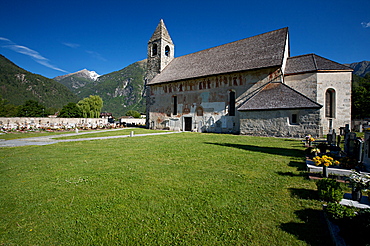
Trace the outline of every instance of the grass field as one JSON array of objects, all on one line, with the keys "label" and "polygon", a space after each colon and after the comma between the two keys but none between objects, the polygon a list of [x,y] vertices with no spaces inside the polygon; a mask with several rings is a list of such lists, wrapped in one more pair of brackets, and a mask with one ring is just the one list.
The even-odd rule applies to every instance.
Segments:
[{"label": "grass field", "polygon": [[299,141],[284,139],[212,134],[181,133],[177,134],[105,140],[61,143],[52,145],[9,148],[0,148],[0,245],[329,245],[330,241],[321,217],[321,202],[316,199],[315,183],[307,179],[304,174],[303,147]]},{"label": "grass field", "polygon": [[124,135],[130,135],[131,132],[134,132],[134,135],[140,134],[157,133],[161,132],[165,132],[167,131],[163,131],[157,130],[159,131],[153,130],[149,130],[141,128],[126,128],[122,129],[117,129],[119,130],[101,132],[101,131],[90,132],[87,134],[78,134],[71,136],[62,137],[58,137],[54,138],[59,140],[64,139],[77,139],[84,138],[103,137],[113,136]]}]

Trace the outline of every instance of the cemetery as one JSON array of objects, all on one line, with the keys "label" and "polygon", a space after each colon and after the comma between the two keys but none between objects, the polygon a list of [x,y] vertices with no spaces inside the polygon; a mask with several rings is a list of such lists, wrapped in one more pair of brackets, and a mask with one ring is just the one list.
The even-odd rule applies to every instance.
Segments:
[{"label": "cemetery", "polygon": [[79,129],[105,129],[115,127],[115,125],[108,122],[108,118],[64,118],[42,117],[0,117],[0,132],[6,133],[9,132],[23,132],[46,131],[65,131]]},{"label": "cemetery", "polygon": [[[320,199],[325,202],[323,206],[325,217],[335,245],[368,245],[370,240],[364,236],[370,229],[370,127],[366,127],[364,133],[363,137],[358,137],[355,132],[351,132],[348,124],[340,129],[339,135],[334,129],[330,130],[325,139],[316,140],[311,136],[306,136],[305,141],[306,151],[306,163],[308,175],[311,179],[315,179]],[[344,192],[343,185],[347,191],[348,192]]]}]

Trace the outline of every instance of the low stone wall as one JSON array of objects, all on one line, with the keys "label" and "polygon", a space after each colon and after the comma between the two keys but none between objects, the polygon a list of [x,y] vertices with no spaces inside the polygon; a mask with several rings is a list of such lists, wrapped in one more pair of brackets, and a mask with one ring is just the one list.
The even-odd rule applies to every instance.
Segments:
[{"label": "low stone wall", "polygon": [[82,127],[95,128],[99,126],[104,126],[108,124],[108,119],[100,118],[59,118],[37,117],[10,117],[8,118],[4,117],[0,117],[0,128],[6,129],[39,128],[69,128]]},{"label": "low stone wall", "polygon": [[120,121],[120,123],[124,123],[132,125],[145,125],[146,121],[146,119],[144,118],[121,118]]}]

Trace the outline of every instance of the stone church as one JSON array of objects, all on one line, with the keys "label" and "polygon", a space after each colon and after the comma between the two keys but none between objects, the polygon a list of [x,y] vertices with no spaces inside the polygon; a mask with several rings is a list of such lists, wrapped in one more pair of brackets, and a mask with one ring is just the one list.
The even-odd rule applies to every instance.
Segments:
[{"label": "stone church", "polygon": [[308,134],[315,136],[322,136],[332,129],[337,129],[351,122],[351,89],[352,69],[346,66],[313,54],[290,57],[289,38],[288,28],[284,28],[179,57],[174,57],[174,44],[164,23],[161,19],[148,43],[146,85],[147,107],[147,127],[151,129],[163,129],[179,131],[191,131],[286,137],[302,137]]}]

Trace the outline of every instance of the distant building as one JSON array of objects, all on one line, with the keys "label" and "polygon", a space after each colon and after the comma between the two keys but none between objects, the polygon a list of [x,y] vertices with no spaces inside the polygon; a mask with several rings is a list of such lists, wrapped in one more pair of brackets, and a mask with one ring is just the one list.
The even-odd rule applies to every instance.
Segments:
[{"label": "distant building", "polygon": [[295,137],[302,137],[306,135],[321,136],[329,131],[351,123],[351,87],[352,69],[348,67],[314,54],[290,57],[289,38],[288,28],[284,28],[176,58],[174,56],[174,45],[162,19],[148,42],[148,70],[146,78],[147,111],[146,124],[150,129],[164,129],[188,131],[231,133],[266,136]]},{"label": "distant building", "polygon": [[100,113],[100,118],[108,119],[109,124],[110,123],[114,123],[114,118],[112,114],[113,113],[102,112],[104,113]]}]

